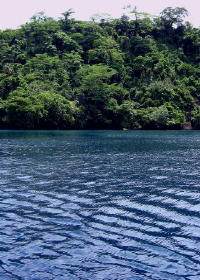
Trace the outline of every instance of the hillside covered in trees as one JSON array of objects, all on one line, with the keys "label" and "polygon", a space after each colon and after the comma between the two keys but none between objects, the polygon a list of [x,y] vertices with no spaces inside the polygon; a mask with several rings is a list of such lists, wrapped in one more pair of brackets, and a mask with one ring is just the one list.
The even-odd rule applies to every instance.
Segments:
[{"label": "hillside covered in trees", "polygon": [[125,15],[118,19],[96,16],[90,21],[80,21],[73,19],[71,10],[66,11],[58,21],[48,17],[41,13],[33,16],[30,22],[23,25],[18,29],[0,31],[0,128],[23,129],[133,129],[179,129],[191,124],[193,128],[200,129],[200,29],[192,27],[190,23],[183,21],[188,12],[183,8],[166,8],[157,18],[133,10],[129,16]]}]

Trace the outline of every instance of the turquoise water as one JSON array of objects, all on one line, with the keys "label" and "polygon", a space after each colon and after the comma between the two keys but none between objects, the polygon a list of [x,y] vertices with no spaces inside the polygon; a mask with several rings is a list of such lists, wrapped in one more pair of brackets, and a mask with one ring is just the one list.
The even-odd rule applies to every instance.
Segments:
[{"label": "turquoise water", "polygon": [[170,280],[200,280],[200,132],[196,131],[50,131],[0,131],[0,138],[0,246],[0,280],[72,280],[76,279],[107,280]]}]

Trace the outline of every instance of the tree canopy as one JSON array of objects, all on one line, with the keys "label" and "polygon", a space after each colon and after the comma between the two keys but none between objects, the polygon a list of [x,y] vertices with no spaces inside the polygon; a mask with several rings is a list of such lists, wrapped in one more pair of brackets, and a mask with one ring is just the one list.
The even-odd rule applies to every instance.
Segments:
[{"label": "tree canopy", "polygon": [[15,30],[5,30],[0,32],[0,128],[33,129],[120,129],[124,128],[133,129],[179,129],[191,124],[194,129],[200,129],[200,30],[184,20],[188,13],[186,9],[180,7],[174,8],[168,7],[163,10],[158,18],[129,7],[129,13],[123,15],[117,19],[113,19],[107,14],[95,15],[88,21],[82,21],[72,18],[73,12],[70,8],[57,20],[47,16],[42,12],[35,14],[28,23]]}]

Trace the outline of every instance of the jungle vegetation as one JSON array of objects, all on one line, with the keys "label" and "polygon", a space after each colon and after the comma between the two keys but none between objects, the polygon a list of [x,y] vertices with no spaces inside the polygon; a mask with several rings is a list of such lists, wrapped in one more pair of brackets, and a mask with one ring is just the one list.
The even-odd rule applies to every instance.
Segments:
[{"label": "jungle vegetation", "polygon": [[180,129],[189,125],[196,129],[200,129],[200,29],[194,27],[188,22],[184,21],[188,11],[184,8],[174,8],[168,7],[162,11],[159,17],[154,17],[145,13],[140,13],[135,9],[130,9],[129,13],[123,14],[119,19],[113,19],[106,15],[94,15],[90,21],[82,21],[74,19],[72,9],[68,10],[57,20],[46,16],[41,12],[33,16],[29,22],[14,30],[10,29],[0,31],[0,128],[19,129],[159,129]]}]

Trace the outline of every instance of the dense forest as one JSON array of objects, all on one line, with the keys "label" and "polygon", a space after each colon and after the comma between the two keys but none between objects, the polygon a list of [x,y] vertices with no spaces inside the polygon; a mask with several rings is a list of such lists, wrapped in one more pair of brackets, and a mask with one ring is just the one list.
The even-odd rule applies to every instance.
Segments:
[{"label": "dense forest", "polygon": [[131,9],[116,20],[106,15],[96,15],[89,21],[82,21],[74,19],[72,10],[65,11],[60,18],[56,20],[46,16],[41,12],[33,16],[29,22],[14,30],[10,29],[0,31],[0,129],[130,129],[163,129],[200,128],[200,30],[184,20],[187,15],[187,10],[183,8],[172,8],[168,7],[162,11],[159,17],[154,17],[144,13],[140,13],[135,9]]}]

